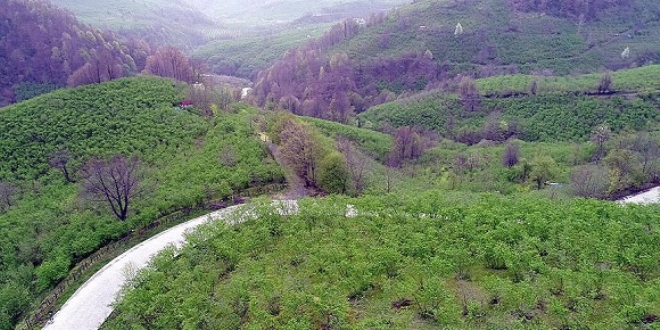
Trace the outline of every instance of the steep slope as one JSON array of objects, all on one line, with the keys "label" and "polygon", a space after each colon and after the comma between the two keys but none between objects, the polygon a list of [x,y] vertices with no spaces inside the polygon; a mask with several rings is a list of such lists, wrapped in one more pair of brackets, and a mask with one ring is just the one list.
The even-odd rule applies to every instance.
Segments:
[{"label": "steep slope", "polygon": [[83,83],[100,82],[128,75],[140,69],[148,54],[148,47],[137,44],[130,48],[118,41],[114,34],[100,31],[79,23],[71,14],[41,1],[13,0],[5,0],[0,8],[0,106],[19,100],[25,99],[40,92],[69,84],[76,85]]},{"label": "steep slope", "polygon": [[569,10],[568,2],[560,2],[565,10],[526,8],[506,0],[481,0],[453,1],[420,1],[395,11],[384,17],[375,17],[365,23],[349,21],[337,27],[316,41],[289,53],[269,69],[259,75],[255,91],[255,101],[261,105],[269,104],[292,111],[341,121],[346,116],[332,114],[330,103],[349,104],[342,108],[362,112],[367,106],[380,103],[403,92],[424,89],[428,84],[446,81],[459,73],[480,77],[498,74],[523,73],[563,74],[593,72],[605,68],[616,69],[649,64],[656,60],[660,51],[658,47],[660,3],[646,0],[611,2],[602,6],[592,5],[585,15],[574,16],[582,9]]},{"label": "steep slope", "polygon": [[[526,74],[534,70],[550,69],[559,74],[590,71],[605,67],[612,69],[635,65],[644,65],[660,51],[650,42],[658,38],[660,6],[657,2],[643,0],[610,2],[609,6],[605,4],[593,5],[587,9],[573,8],[567,2],[556,1],[551,3],[562,7],[560,11],[549,8],[529,8],[524,12],[509,0],[472,0],[468,1],[423,1],[394,13],[382,24],[366,30],[339,44],[335,51],[344,51],[352,58],[363,61],[384,56],[398,56],[410,52],[422,52],[430,50],[437,62],[448,65],[449,71],[454,70],[490,73],[483,69],[488,66],[493,70],[511,65]],[[626,47],[630,48],[629,58],[622,59],[620,55]],[[456,26],[460,22],[463,32],[456,34]]]},{"label": "steep slope", "polygon": [[215,8],[217,12],[233,31],[230,36],[212,41],[195,51],[194,56],[205,59],[211,69],[218,74],[234,75],[254,79],[259,71],[267,68],[284,55],[286,51],[302,45],[322,35],[331,25],[348,18],[368,19],[370,16],[380,14],[394,7],[409,2],[404,0],[374,1],[357,0],[349,1],[337,1],[331,0],[310,2],[289,0],[264,2],[210,1],[189,0],[192,4],[207,10]]},{"label": "steep slope", "polygon": [[291,27],[271,30],[228,39],[219,39],[213,40],[195,49],[191,56],[205,61],[210,71],[217,74],[236,76],[251,79],[256,77],[259,71],[266,69],[278,60],[289,50],[305,44],[313,37],[320,37],[331,25],[329,24],[313,24],[298,28]]},{"label": "steep slope", "polygon": [[[118,240],[133,229],[142,227],[175,210],[203,207],[209,200],[223,200],[242,190],[282,180],[281,172],[257,137],[251,125],[255,110],[243,109],[233,114],[220,114],[215,118],[203,118],[191,112],[172,107],[186,96],[167,79],[140,77],[123,79],[69,90],[61,90],[4,108],[0,110],[0,190],[3,197],[0,203],[0,330],[10,329],[35,301],[67,275],[71,266],[108,242]],[[107,159],[116,155],[140,157],[140,193],[132,197],[127,220],[121,221],[111,213],[109,205],[90,197],[81,169],[93,159]],[[63,174],[62,163],[52,159],[63,159],[69,173],[70,181]]]}]

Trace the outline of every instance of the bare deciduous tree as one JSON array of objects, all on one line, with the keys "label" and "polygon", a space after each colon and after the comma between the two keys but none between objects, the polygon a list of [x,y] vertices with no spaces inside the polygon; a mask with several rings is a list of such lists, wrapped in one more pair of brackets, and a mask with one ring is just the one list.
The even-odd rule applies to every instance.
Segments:
[{"label": "bare deciduous tree", "polygon": [[473,173],[481,168],[484,162],[478,153],[474,152],[469,153],[461,152],[454,157],[454,162],[453,167],[457,173],[463,174],[468,173],[471,177]]},{"label": "bare deciduous tree", "polygon": [[607,191],[609,186],[609,175],[607,167],[596,165],[585,165],[576,167],[572,172],[570,176],[569,188],[576,196],[588,198],[603,198],[607,195]]},{"label": "bare deciduous tree", "polygon": [[356,195],[360,195],[364,188],[364,172],[366,164],[366,158],[360,155],[351,141],[342,137],[337,140],[337,148],[346,159],[346,163]]},{"label": "bare deciduous tree", "polygon": [[421,156],[424,148],[419,134],[412,128],[408,126],[398,128],[395,134],[394,141],[389,157],[390,164],[399,168],[406,160],[412,160]]},{"label": "bare deciduous tree", "polygon": [[597,89],[599,93],[604,93],[610,91],[613,81],[613,77],[611,72],[610,71],[606,71],[601,77],[598,84]]},{"label": "bare deciduous tree", "polygon": [[538,91],[538,81],[537,79],[533,79],[530,83],[529,87],[529,91],[531,95],[536,95]]},{"label": "bare deciduous tree", "polygon": [[478,110],[481,102],[479,92],[472,78],[468,76],[463,76],[460,81],[458,85],[458,90],[460,99],[467,112],[468,111],[471,112]]},{"label": "bare deciduous tree", "polygon": [[652,181],[657,179],[660,169],[659,170],[660,162],[660,142],[656,139],[652,137],[646,132],[641,132],[634,135],[632,145],[629,149],[637,152],[637,157],[641,165],[641,171],[648,181]]},{"label": "bare deciduous tree", "polygon": [[85,191],[90,198],[97,200],[107,202],[114,215],[120,220],[126,220],[132,198],[137,193],[137,189],[140,183],[140,160],[136,157],[126,158],[122,156],[115,156],[108,160],[102,160],[94,159],[88,162],[82,169],[83,185]]},{"label": "bare deciduous tree", "polygon": [[611,130],[607,124],[604,124],[597,127],[591,134],[590,141],[596,144],[596,150],[594,156],[594,162],[598,163],[605,153],[605,143],[610,140],[611,136]]},{"label": "bare deciduous tree", "polygon": [[305,180],[307,186],[316,186],[316,175],[319,157],[319,153],[321,148],[312,130],[307,124],[299,123],[293,119],[289,119],[283,125],[283,130],[279,133],[280,147],[280,152],[285,161],[293,168],[297,175]]},{"label": "bare deciduous tree", "polygon": [[157,50],[155,54],[148,57],[144,72],[163,77],[169,77],[181,81],[192,83],[195,76],[194,68],[188,57],[183,52],[176,48],[170,46]]},{"label": "bare deciduous tree", "polygon": [[66,181],[70,183],[74,183],[75,181],[71,176],[70,166],[69,164],[72,159],[72,154],[67,150],[63,149],[57,151],[53,153],[49,159],[49,165],[54,168],[59,169],[62,173]]},{"label": "bare deciduous tree", "polygon": [[9,182],[4,181],[0,181],[0,213],[5,211],[14,204],[16,195],[18,190],[16,186]]},{"label": "bare deciduous tree", "polygon": [[510,168],[518,164],[519,160],[520,149],[518,145],[514,143],[510,142],[506,144],[506,146],[505,150],[503,154],[502,161],[503,166]]}]

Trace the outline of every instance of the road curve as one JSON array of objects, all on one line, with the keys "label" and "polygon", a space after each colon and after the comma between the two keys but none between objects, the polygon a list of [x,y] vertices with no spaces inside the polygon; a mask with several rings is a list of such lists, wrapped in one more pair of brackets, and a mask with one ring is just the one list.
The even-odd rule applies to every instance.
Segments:
[{"label": "road curve", "polygon": [[[153,256],[167,247],[173,245],[180,248],[185,242],[185,234],[191,230],[204,223],[221,219],[236,211],[240,205],[220,210],[191,220],[167,230],[139,244],[113,260],[94,275],[74,293],[43,329],[48,330],[97,330],[112,312],[114,303],[127,279],[127,270],[136,271],[146,267]],[[645,204],[659,201],[660,186],[644,193],[619,200],[620,204],[637,203]],[[279,213],[285,215],[298,213],[298,203],[294,200],[281,200],[273,202]],[[353,217],[358,214],[353,205],[347,205],[346,217]],[[245,219],[237,219],[238,223]]]},{"label": "road curve", "polygon": [[153,256],[167,247],[173,245],[179,248],[185,241],[185,233],[204,223],[222,218],[235,211],[240,205],[220,210],[191,220],[162,232],[132,248],[113,260],[95,274],[74,293],[43,329],[48,330],[97,330],[112,312],[114,303],[126,280],[127,275],[147,266]]}]

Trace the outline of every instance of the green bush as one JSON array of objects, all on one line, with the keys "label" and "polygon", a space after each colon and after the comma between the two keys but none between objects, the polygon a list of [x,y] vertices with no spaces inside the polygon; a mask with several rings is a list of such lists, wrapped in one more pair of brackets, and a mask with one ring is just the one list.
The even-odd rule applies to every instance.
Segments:
[{"label": "green bush", "polygon": [[[15,203],[0,215],[0,292],[17,285],[26,291],[25,299],[30,302],[51,288],[67,275],[71,266],[103,245],[176,210],[203,205],[206,201],[227,199],[247,188],[283,181],[282,171],[272,159],[250,125],[256,110],[246,109],[236,114],[222,114],[212,119],[206,119],[185,111],[176,113],[172,106],[184,97],[171,81],[157,78],[141,77],[121,80],[69,90],[56,91],[0,110],[0,126],[7,128],[0,131],[0,181],[11,181],[20,189]],[[141,192],[132,202],[131,211],[126,222],[116,221],[105,204],[87,200],[81,193],[79,169],[89,158],[116,155],[139,155],[145,169]],[[49,166],[49,157],[57,150],[68,150],[71,155],[69,166],[76,183],[67,182],[60,171]],[[28,306],[0,298],[0,321],[14,323]],[[229,146],[233,149],[235,161],[230,167],[221,162],[221,151]]]},{"label": "green bush", "polygon": [[[441,191],[425,193],[388,195],[355,199],[332,197],[322,200],[302,200],[300,214],[283,217],[274,212],[263,212],[259,219],[232,227],[219,223],[200,230],[174,259],[170,251],[159,257],[152,268],[140,276],[137,287],[126,292],[125,298],[117,307],[117,316],[106,323],[103,329],[127,329],[138,326],[164,330],[184,323],[199,329],[210,329],[229,325],[248,328],[333,327],[356,329],[388,327],[393,329],[426,328],[552,328],[565,323],[575,327],[632,328],[644,317],[660,313],[657,286],[660,270],[653,261],[660,257],[657,232],[646,230],[660,225],[656,207],[622,207],[613,203],[582,200],[561,201],[517,196],[509,198],[490,194],[454,194]],[[345,218],[346,204],[355,205],[360,214],[355,218]]]}]

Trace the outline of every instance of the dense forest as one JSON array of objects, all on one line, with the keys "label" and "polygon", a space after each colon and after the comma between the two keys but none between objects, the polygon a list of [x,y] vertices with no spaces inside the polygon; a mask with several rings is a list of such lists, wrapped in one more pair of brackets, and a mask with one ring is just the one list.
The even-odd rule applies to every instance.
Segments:
[{"label": "dense forest", "polygon": [[186,0],[149,0],[137,1],[125,0],[105,1],[83,0],[50,0],[51,3],[61,8],[71,11],[81,22],[92,25],[94,28],[114,31],[125,37],[146,40],[149,44],[164,45],[171,45],[188,50],[206,42],[211,38],[224,36],[227,32],[220,19],[209,17],[207,8],[194,8]]},{"label": "dense forest", "polygon": [[149,46],[141,41],[129,44],[121,43],[113,33],[101,31],[79,23],[74,16],[42,1],[5,0],[0,8],[0,36],[0,97],[1,105],[28,98],[30,93],[39,88],[53,88],[68,85],[76,85],[102,82],[133,74],[141,70],[150,52]]},{"label": "dense forest", "polygon": [[552,15],[567,17],[578,17],[582,16],[588,19],[596,19],[605,10],[613,7],[628,8],[633,7],[635,0],[571,0],[549,1],[519,0],[510,0],[515,9],[527,12],[546,12]]}]

